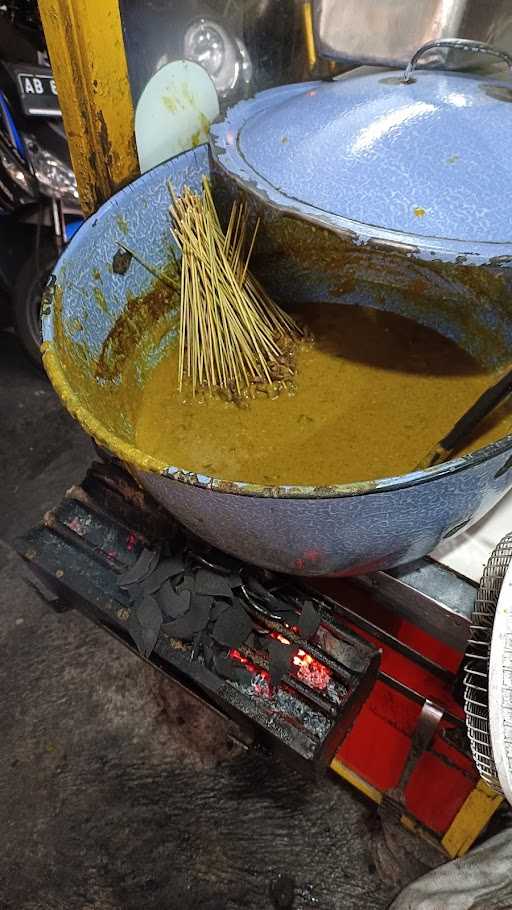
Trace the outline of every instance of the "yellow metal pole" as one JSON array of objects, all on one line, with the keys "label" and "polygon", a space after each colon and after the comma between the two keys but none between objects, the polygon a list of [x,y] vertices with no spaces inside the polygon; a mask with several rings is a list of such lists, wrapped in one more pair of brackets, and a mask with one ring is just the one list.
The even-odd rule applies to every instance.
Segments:
[{"label": "yellow metal pole", "polygon": [[306,0],[303,4],[302,9],[304,35],[309,69],[312,73],[317,61],[317,57],[314,34],[312,6],[310,0]]},{"label": "yellow metal pole", "polygon": [[139,172],[134,136],[134,115],[126,62],[118,0],[39,0],[39,6],[52,67],[55,77],[72,159],[84,212],[89,215],[118,189],[136,176]]}]

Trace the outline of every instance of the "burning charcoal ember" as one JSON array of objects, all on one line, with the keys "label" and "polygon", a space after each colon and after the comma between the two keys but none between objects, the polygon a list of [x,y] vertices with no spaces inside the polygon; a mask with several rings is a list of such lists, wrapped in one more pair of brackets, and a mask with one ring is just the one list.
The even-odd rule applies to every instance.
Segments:
[{"label": "burning charcoal ember", "polygon": [[284,639],[256,634],[255,621],[250,614],[260,612],[278,617],[280,621],[298,627],[301,636],[307,640],[313,637],[319,626],[320,617],[312,601],[292,602],[269,588],[275,588],[275,578],[268,572],[256,577],[251,573],[244,581],[251,597],[235,597],[233,590],[243,585],[237,561],[213,551],[198,557],[190,550],[173,553],[170,546],[162,552],[145,549],[134,566],[121,577],[119,585],[126,588],[128,598],[135,606],[129,622],[129,629],[140,651],[147,657],[154,648],[160,628],[172,638],[192,643],[191,660],[201,660],[207,668],[227,680],[246,683],[250,676],[249,668],[229,655],[238,654],[245,648],[267,654],[269,670],[267,677],[271,690],[278,687],[283,677],[291,668],[296,649]]},{"label": "burning charcoal ember", "polygon": [[240,648],[245,642],[247,638],[253,629],[253,622],[243,608],[237,604],[234,607],[221,613],[213,626],[212,635],[217,643],[228,648]]},{"label": "burning charcoal ember", "polygon": [[[183,547],[183,540],[163,545],[162,551],[145,549],[135,564],[118,581],[135,607],[129,621],[129,629],[140,651],[147,656],[155,646],[160,629],[174,639],[192,643],[190,660],[203,662],[204,667],[226,680],[246,684],[258,668],[243,654],[259,652],[268,671],[260,669],[268,690],[267,697],[271,697],[285,675],[291,671],[308,685],[318,689],[325,688],[330,678],[327,670],[321,678],[315,661],[281,636],[261,634],[259,615],[297,628],[302,638],[308,640],[314,636],[320,624],[320,616],[312,600],[291,598],[274,574],[266,571],[241,575],[243,567],[237,560],[213,550],[197,554],[187,543]],[[304,661],[297,662],[297,654],[304,654]],[[242,587],[239,597],[233,592]]]},{"label": "burning charcoal ember", "polygon": [[251,595],[247,599],[247,608],[253,615],[265,617],[281,623],[285,624],[289,627],[293,627],[297,624],[298,616],[297,612],[284,604],[282,609],[279,613],[275,608],[269,609],[266,604],[262,604],[259,600],[255,600]]},{"label": "burning charcoal ember", "polygon": [[159,561],[160,553],[158,549],[152,550],[145,548],[142,551],[135,564],[119,577],[118,582],[119,586],[123,588],[140,583],[146,579],[153,571]]},{"label": "burning charcoal ember", "polygon": [[[338,743],[351,727],[378,673],[379,653],[360,636],[344,628],[331,602],[315,595],[291,579],[223,556],[163,515],[147,496],[142,499],[134,480],[109,462],[102,475],[84,482],[85,498],[68,497],[51,513],[52,521],[32,530],[19,543],[19,550],[51,588],[62,585],[62,597],[165,674],[190,691],[240,729],[241,742],[258,741],[307,770],[328,768]],[[286,907],[292,898],[292,889],[276,888],[272,905]],[[313,606],[318,606],[322,621],[314,638],[314,648],[306,643],[319,622]],[[151,541],[136,559],[144,541]],[[67,571],[76,560],[78,571]]]},{"label": "burning charcoal ember", "polygon": [[300,634],[304,639],[308,641],[314,636],[318,629],[320,622],[320,616],[312,601],[307,600],[303,603],[301,615],[298,622],[298,626]]},{"label": "burning charcoal ember", "polygon": [[190,609],[191,593],[185,590],[180,592],[176,591],[168,579],[162,585],[156,594],[156,598],[166,620],[173,620],[184,615]]},{"label": "burning charcoal ember", "polygon": [[210,617],[210,611],[213,601],[212,596],[193,594],[191,597],[190,608],[186,613],[175,620],[164,624],[161,629],[173,638],[185,641],[192,641],[197,634],[207,627]]},{"label": "burning charcoal ember", "polygon": [[128,623],[128,629],[138,649],[145,657],[149,657],[152,652],[157,641],[162,621],[162,617],[160,609],[154,597],[150,595],[145,595],[132,609]]},{"label": "burning charcoal ember", "polygon": [[285,675],[289,672],[295,648],[292,644],[282,642],[274,638],[269,638],[266,642],[266,647],[268,651],[270,663],[269,666],[270,676],[270,680],[273,687],[277,687]]},{"label": "burning charcoal ember", "polygon": [[178,556],[171,556],[160,560],[158,564],[148,577],[146,577],[143,583],[144,591],[149,594],[153,594],[157,592],[166,580],[182,575],[184,568],[184,564],[182,558]]},{"label": "burning charcoal ember", "polygon": [[195,575],[195,593],[202,595],[209,595],[230,598],[232,597],[232,589],[226,577],[208,569],[200,568]]}]

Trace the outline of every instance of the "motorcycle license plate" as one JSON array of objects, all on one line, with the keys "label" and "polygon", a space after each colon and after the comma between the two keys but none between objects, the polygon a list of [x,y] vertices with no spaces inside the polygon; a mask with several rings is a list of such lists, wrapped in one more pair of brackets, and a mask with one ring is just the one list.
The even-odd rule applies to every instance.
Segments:
[{"label": "motorcycle license plate", "polygon": [[61,116],[55,81],[51,73],[38,73],[32,70],[18,70],[17,75],[18,89],[24,113],[31,116]]}]

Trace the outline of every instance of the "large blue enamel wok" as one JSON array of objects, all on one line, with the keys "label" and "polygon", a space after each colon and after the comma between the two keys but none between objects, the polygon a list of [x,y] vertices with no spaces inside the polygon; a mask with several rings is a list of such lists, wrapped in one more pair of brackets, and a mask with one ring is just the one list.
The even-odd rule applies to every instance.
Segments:
[{"label": "large blue enamel wok", "polygon": [[[79,230],[59,262],[45,297],[43,308],[44,364],[62,401],[89,434],[128,465],[142,486],[191,530],[218,547],[241,558],[277,570],[306,575],[364,573],[412,560],[431,551],[439,542],[480,517],[512,486],[512,437],[442,465],[401,476],[319,488],[302,486],[262,487],[236,477],[212,478],[191,473],[186,465],[162,464],[135,447],[132,414],[109,405],[109,396],[120,378],[114,363],[108,374],[97,371],[121,321],[136,325],[133,300],[148,290],[154,279],[134,259],[127,268],[112,267],[119,240],[159,268],[167,265],[172,242],[169,227],[167,179],[179,190],[185,184],[197,189],[212,167],[208,147],[202,146],[164,163],[113,197]],[[307,276],[309,290],[317,288],[318,299],[369,302],[413,315],[459,341],[467,349],[496,364],[507,358],[512,338],[512,304],[508,263],[512,252],[508,214],[512,176],[508,147],[512,134],[512,89],[508,81],[480,79],[480,88],[467,88],[473,78],[454,74],[418,73],[415,84],[400,84],[401,73],[390,71],[376,75],[379,94],[358,127],[356,112],[348,113],[342,149],[376,156],[366,198],[359,201],[355,191],[346,203],[362,206],[357,218],[367,217],[372,209],[382,221],[387,210],[384,189],[378,185],[379,137],[397,128],[396,148],[407,149],[416,170],[422,161],[421,148],[408,145],[410,137],[401,133],[428,104],[435,109],[425,155],[443,158],[444,174],[456,174],[462,158],[467,199],[467,215],[457,209],[455,233],[463,231],[464,262],[457,260],[451,239],[432,242],[426,226],[430,217],[440,225],[447,212],[435,208],[424,160],[421,186],[407,198],[423,215],[397,204],[391,233],[410,236],[415,227],[414,249],[390,250],[404,259],[391,275],[403,275],[408,262],[414,275],[423,267],[439,276],[437,294],[411,312],[412,292],[401,294],[393,286],[368,300],[369,280],[360,287],[357,273],[351,285],[329,297],[323,266]],[[261,142],[280,137],[283,148],[291,144],[297,122],[286,115],[287,105],[314,103],[326,91],[323,84],[277,89],[254,99],[252,130],[272,95],[269,135],[260,121]],[[333,212],[328,225],[310,212],[315,199],[283,204],[283,189],[264,190],[253,181],[253,200],[272,199],[284,213],[331,238],[330,268],[345,268],[344,250],[337,249],[341,216]],[[482,289],[492,279],[501,290],[481,295],[473,283],[473,321],[461,317],[463,292],[453,301],[441,288],[458,281],[455,271],[444,277],[442,266],[471,268]],[[471,176],[476,136],[489,135],[488,154],[498,141],[498,108],[502,153],[495,147],[493,176],[483,188]],[[329,86],[338,105],[353,107],[353,92],[368,97],[367,75],[350,75]],[[444,128],[452,115],[473,116],[463,123],[481,124],[476,134],[453,135],[439,151]],[[373,244],[368,232],[351,239],[352,251],[384,257],[386,237]],[[272,235],[272,207],[265,207],[262,261],[277,235]],[[214,131],[215,178],[220,167],[234,177],[219,149],[222,123]],[[148,369],[172,338],[171,328],[148,354]],[[275,161],[274,172],[288,179],[286,192],[290,197],[294,175],[286,172],[285,157]],[[327,195],[331,192],[334,170],[315,177]],[[291,274],[295,252],[280,238],[281,249],[287,251],[283,269]],[[399,118],[385,98],[405,99]],[[388,161],[387,188],[401,184]],[[313,122],[329,132],[323,106]],[[244,102],[227,117],[238,118],[252,102]],[[446,185],[455,200],[456,178],[445,176]],[[240,144],[239,153],[249,148],[262,159],[270,153]],[[235,178],[246,190],[253,177]],[[483,196],[490,192],[488,208],[483,210]],[[419,248],[428,248],[432,255],[420,256]],[[289,143],[283,142],[284,116]],[[484,252],[495,246],[496,257]],[[489,268],[491,279],[478,270]]]}]

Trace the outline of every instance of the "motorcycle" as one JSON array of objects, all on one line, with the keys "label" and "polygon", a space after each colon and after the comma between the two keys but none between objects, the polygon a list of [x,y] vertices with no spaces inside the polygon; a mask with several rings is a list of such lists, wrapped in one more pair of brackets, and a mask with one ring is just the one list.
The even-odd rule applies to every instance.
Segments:
[{"label": "motorcycle", "polygon": [[[15,18],[4,11],[0,18],[0,313],[3,325],[13,324],[23,348],[35,364],[40,364],[40,297],[56,260],[82,222],[76,179],[73,173],[55,85],[43,46],[32,34],[21,28]],[[34,36],[41,34],[33,28]]]}]

